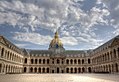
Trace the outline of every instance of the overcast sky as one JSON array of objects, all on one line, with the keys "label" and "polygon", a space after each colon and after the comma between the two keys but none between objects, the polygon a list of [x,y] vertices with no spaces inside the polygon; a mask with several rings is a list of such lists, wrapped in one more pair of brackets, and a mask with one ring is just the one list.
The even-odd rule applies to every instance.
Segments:
[{"label": "overcast sky", "polygon": [[60,38],[61,38],[63,44],[65,49],[70,50],[75,49],[73,50],[91,49],[95,48],[109,40],[119,34],[119,0],[0,0],[0,35],[2,35],[19,47],[23,48],[38,49],[45,49],[47,50],[51,40],[53,39],[54,33],[58,28]]}]

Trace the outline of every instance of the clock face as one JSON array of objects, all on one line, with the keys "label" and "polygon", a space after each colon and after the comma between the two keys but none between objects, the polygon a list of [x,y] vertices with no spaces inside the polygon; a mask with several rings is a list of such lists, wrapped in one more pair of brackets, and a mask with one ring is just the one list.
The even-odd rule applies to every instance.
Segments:
[{"label": "clock face", "polygon": [[60,45],[56,44],[56,48],[60,47],[58,46]]}]

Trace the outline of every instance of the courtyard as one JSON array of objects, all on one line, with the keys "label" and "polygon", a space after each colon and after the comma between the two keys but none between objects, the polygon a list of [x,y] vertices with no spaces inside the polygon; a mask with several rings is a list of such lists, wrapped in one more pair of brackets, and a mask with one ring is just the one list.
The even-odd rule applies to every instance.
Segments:
[{"label": "courtyard", "polygon": [[1,74],[0,77],[0,82],[119,82],[119,75],[117,74]]}]

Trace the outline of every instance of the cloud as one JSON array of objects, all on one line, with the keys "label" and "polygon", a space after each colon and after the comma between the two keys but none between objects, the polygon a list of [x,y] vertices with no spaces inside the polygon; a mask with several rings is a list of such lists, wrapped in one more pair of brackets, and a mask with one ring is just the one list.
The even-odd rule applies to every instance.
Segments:
[{"label": "cloud", "polygon": [[14,37],[12,38],[15,40],[23,42],[29,42],[34,44],[43,45],[49,44],[49,42],[50,42],[52,38],[49,36],[45,36],[41,35],[38,33],[24,33],[16,32]]},{"label": "cloud", "polygon": [[[64,45],[77,45],[84,42],[90,45],[92,45],[96,46],[103,42],[103,40],[96,38],[97,36],[94,31],[96,27],[93,26],[98,25],[109,25],[110,23],[118,29],[118,17],[115,17],[115,15],[113,14],[117,13],[118,13],[119,6],[117,6],[118,5],[117,2],[115,8],[114,6],[114,11],[110,6],[109,8],[109,4],[111,4],[111,0],[97,0],[99,1],[95,4],[103,4],[103,8],[96,6],[96,5],[87,11],[84,11],[81,7],[82,3],[87,0],[9,0],[3,0],[5,1],[0,1],[0,24],[8,23],[14,27],[16,27],[16,26],[26,31],[26,33],[19,32],[15,32],[14,37],[15,40],[28,42],[36,44],[43,45],[49,44],[52,38],[50,35],[43,35],[40,33],[36,33],[37,29],[45,29],[50,30],[54,32],[58,27],[61,34],[61,40],[63,41]],[[112,17],[110,21],[108,18],[110,16]],[[116,16],[118,16],[118,14],[116,14]],[[113,13],[113,11],[116,12],[114,13]]]},{"label": "cloud", "polygon": [[110,12],[110,25],[111,25],[115,28],[116,28],[115,32],[112,32],[117,35],[118,34],[119,26],[119,0],[98,0],[97,3],[98,4],[103,4],[103,7],[107,8]]}]

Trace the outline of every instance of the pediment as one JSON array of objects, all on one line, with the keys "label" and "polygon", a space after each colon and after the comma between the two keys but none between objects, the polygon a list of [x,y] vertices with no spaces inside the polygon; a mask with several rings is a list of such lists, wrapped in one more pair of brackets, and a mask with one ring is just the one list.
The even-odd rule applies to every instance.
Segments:
[{"label": "pediment", "polygon": [[119,38],[116,38],[112,41],[111,46],[111,47],[119,45]]},{"label": "pediment", "polygon": [[4,40],[3,36],[0,36],[0,43],[5,44],[3,45],[7,45],[5,40]]}]

